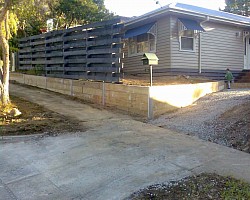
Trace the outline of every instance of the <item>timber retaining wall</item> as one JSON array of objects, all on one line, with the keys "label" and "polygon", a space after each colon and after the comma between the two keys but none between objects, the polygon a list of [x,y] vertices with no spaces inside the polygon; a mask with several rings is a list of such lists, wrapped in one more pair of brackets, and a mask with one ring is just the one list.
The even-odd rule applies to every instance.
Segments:
[{"label": "timber retaining wall", "polygon": [[10,80],[16,81],[16,82],[29,85],[72,96],[82,99],[86,101],[100,105],[113,107],[125,111],[130,114],[137,115],[150,119],[152,118],[173,110],[190,105],[198,99],[203,96],[210,93],[219,91],[224,89],[224,81],[193,84],[172,85],[160,86],[154,86],[150,87],[146,86],[139,86],[116,84],[100,82],[94,82],[82,80],[77,80],[30,75],[15,73],[11,73]]}]

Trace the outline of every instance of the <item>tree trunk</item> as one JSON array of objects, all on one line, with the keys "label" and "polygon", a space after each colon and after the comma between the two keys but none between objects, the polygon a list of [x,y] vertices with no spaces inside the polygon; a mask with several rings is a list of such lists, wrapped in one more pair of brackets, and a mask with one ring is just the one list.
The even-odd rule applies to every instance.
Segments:
[{"label": "tree trunk", "polygon": [[10,100],[9,99],[9,48],[8,41],[4,36],[3,38],[2,30],[0,30],[0,43],[2,47],[3,58],[3,62],[2,75],[1,77],[2,79],[0,83],[2,85],[0,86],[1,90],[0,92],[1,98],[1,102],[3,106],[4,106],[8,105]]},{"label": "tree trunk", "polygon": [[8,23],[9,13],[8,9],[10,4],[10,0],[6,0],[5,3],[4,7],[1,9],[0,18],[0,44],[2,48],[2,53],[3,65],[4,66],[0,67],[0,98],[2,106],[5,106],[9,104],[10,103],[9,92],[9,46],[8,42],[9,36],[9,30]]}]

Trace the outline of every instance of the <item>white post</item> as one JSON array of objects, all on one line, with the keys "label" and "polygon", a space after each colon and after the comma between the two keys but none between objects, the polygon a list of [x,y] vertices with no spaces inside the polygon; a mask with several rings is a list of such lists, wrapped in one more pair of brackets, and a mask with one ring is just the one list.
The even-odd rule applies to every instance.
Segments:
[{"label": "white post", "polygon": [[15,53],[11,53],[11,62],[12,66],[11,67],[11,71],[14,72],[16,67],[15,64],[16,64],[15,60],[16,58],[15,57]]},{"label": "white post", "polygon": [[152,65],[150,65],[150,86],[152,86],[153,82],[153,74]]},{"label": "white post", "polygon": [[153,119],[153,100],[151,96],[151,93],[152,87],[147,88],[149,89],[148,92],[148,117],[149,121],[151,119]]}]

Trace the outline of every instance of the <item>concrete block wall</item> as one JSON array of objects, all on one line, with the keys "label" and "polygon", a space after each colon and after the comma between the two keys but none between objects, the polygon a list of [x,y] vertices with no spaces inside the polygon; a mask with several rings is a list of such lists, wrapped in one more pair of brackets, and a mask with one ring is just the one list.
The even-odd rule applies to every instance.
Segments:
[{"label": "concrete block wall", "polygon": [[148,103],[148,87],[131,86],[127,86],[119,84],[106,83],[100,82],[94,82],[81,80],[77,80],[57,78],[38,76],[30,75],[15,73],[11,73],[10,79],[25,84],[45,89],[63,94],[70,95],[86,101],[100,105],[113,107],[127,112],[133,114],[139,115],[147,117]]},{"label": "concrete block wall", "polygon": [[211,82],[207,83],[174,85],[158,86],[146,87],[148,86],[137,86],[117,84],[79,80],[46,77],[14,73],[10,73],[10,79],[25,84],[45,89],[63,94],[70,95],[86,101],[100,105],[112,107],[125,111],[130,114],[135,114],[150,119],[170,111],[190,105],[204,95],[224,89],[224,82]]},{"label": "concrete block wall", "polygon": [[72,90],[71,95],[89,102],[94,103],[101,105],[102,105],[103,87],[103,83],[101,82],[92,82],[80,80],[73,80],[72,86]]},{"label": "concrete block wall", "polygon": [[246,88],[250,88],[250,83],[241,83],[235,82],[237,83],[232,83],[231,86],[232,89],[237,89],[241,88],[242,89]]},{"label": "concrete block wall", "polygon": [[126,85],[116,84],[106,83],[105,86],[105,95],[104,99],[105,101],[105,105],[115,107],[122,110],[126,111],[129,113],[143,116],[147,116],[148,108],[148,87],[136,86]]}]

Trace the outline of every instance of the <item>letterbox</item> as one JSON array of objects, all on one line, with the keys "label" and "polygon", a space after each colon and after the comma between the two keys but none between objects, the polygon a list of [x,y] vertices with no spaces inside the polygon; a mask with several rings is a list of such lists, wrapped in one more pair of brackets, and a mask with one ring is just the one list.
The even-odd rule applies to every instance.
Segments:
[{"label": "letterbox", "polygon": [[144,65],[158,65],[158,60],[159,60],[155,53],[145,53],[142,58],[143,64]]}]

